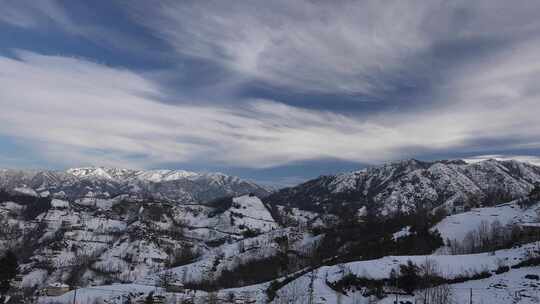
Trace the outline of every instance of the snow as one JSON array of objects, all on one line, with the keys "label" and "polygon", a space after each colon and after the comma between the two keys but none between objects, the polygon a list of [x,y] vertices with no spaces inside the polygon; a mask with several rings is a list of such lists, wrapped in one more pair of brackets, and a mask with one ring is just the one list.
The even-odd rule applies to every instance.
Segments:
[{"label": "snow", "polygon": [[537,222],[540,213],[540,202],[526,209],[521,209],[516,201],[493,207],[480,208],[476,208],[466,212],[449,216],[445,218],[434,227],[440,232],[443,240],[450,239],[459,241],[463,240],[468,232],[476,230],[482,222],[490,224],[497,220],[503,225],[509,224],[520,223]]},{"label": "snow", "polygon": [[[373,299],[371,303],[368,298],[362,296],[360,291],[351,291],[345,295],[340,295],[327,286],[326,281],[337,281],[349,272],[358,276],[376,279],[388,278],[392,269],[399,270],[399,265],[404,264],[409,260],[421,266],[427,259],[435,261],[441,273],[447,278],[453,278],[457,276],[486,270],[492,271],[502,264],[509,266],[516,264],[526,256],[528,251],[536,248],[536,244],[529,244],[520,248],[497,251],[494,255],[488,253],[468,255],[444,256],[427,255],[421,256],[389,256],[374,260],[353,262],[339,265],[321,267],[296,279],[278,291],[278,298],[273,303],[281,303],[280,298],[285,299],[292,294],[297,294],[293,302],[308,303],[310,282],[313,278],[314,291],[312,296],[316,303],[339,303],[346,304],[369,303],[392,304],[395,298],[391,295],[379,300]],[[539,303],[540,282],[524,278],[528,274],[540,274],[540,267],[525,267],[527,268],[511,269],[506,273],[495,275],[487,279],[470,281],[451,285],[457,303],[468,303],[470,289],[473,288],[473,299],[479,303],[501,304],[514,303]],[[399,295],[400,300],[410,300],[414,303],[415,297]],[[521,294],[521,302],[513,300],[517,292]]]},{"label": "snow", "polygon": [[36,191],[31,188],[27,187],[17,187],[12,190],[15,192],[17,192],[24,195],[32,196],[37,197],[39,196]]},{"label": "snow", "polygon": [[509,303],[536,304],[540,303],[540,282],[535,280],[525,279],[526,274],[540,274],[540,267],[528,267],[526,268],[513,269],[509,272],[493,276],[489,278],[480,280],[470,281],[458,284],[453,284],[455,298],[457,303],[467,303],[472,288],[472,297],[474,303],[504,304]]},{"label": "snow", "polygon": [[336,175],[334,180],[330,185],[331,188],[333,188],[332,192],[336,193],[340,193],[353,190],[356,188],[358,176],[359,172],[352,172],[348,173],[343,173]]},{"label": "snow", "polygon": [[11,211],[18,211],[23,209],[24,208],[23,206],[13,202],[9,201],[1,203],[0,204],[0,210],[3,209]]},{"label": "snow", "polygon": [[90,287],[77,289],[77,295],[74,291],[70,291],[60,296],[54,297],[40,297],[38,304],[56,303],[69,304],[73,302],[74,297],[76,296],[77,303],[82,304],[88,304],[93,303],[97,299],[111,299],[117,296],[132,293],[149,293],[153,291],[162,292],[162,290],[153,286],[134,284],[116,284],[112,285],[105,285],[97,287]]},{"label": "snow", "polygon": [[393,240],[396,240],[403,237],[409,236],[411,234],[410,231],[411,226],[406,226],[399,231],[393,234]]},{"label": "snow", "polygon": [[99,177],[97,178],[113,179],[113,178],[104,168],[96,167],[85,167],[83,168],[72,168],[67,170],[66,172],[80,178]]},{"label": "snow", "polygon": [[151,170],[149,171],[141,171],[137,174],[137,178],[143,180],[154,182],[172,181],[175,180],[186,179],[196,177],[201,174],[193,172],[182,170]]},{"label": "snow", "polygon": [[59,208],[57,209],[65,208],[69,208],[69,202],[68,202],[64,200],[57,199],[53,199],[51,202],[51,206],[54,208]]},{"label": "snow", "polygon": [[447,278],[453,278],[466,272],[473,273],[485,270],[492,271],[498,268],[501,262],[508,266],[514,265],[525,259],[529,252],[537,248],[537,243],[531,243],[518,248],[499,250],[494,253],[484,253],[464,255],[427,255],[405,256],[387,256],[379,259],[362,261],[347,263],[340,265],[325,267],[321,268],[321,272],[328,273],[328,278],[332,280],[338,280],[342,275],[344,269],[359,276],[363,276],[375,279],[389,278],[389,274],[392,269],[398,269],[399,265],[406,264],[409,260],[418,265],[424,264],[426,260],[434,261],[438,266],[443,275]]},{"label": "snow", "polygon": [[526,223],[518,224],[523,227],[539,228],[540,228],[540,222],[535,222],[537,223]]},{"label": "snow", "polygon": [[[216,187],[228,193],[250,193],[232,189],[247,181],[217,173],[197,173],[180,170],[134,170],[90,167],[69,170],[69,177],[50,176],[51,181],[38,181],[40,194],[50,190],[55,199],[51,203],[53,208],[30,222],[19,220],[21,205],[8,202],[0,203],[0,216],[6,217],[10,226],[23,229],[43,225],[43,232],[37,236],[42,242],[32,255],[32,260],[21,266],[22,285],[42,287],[55,282],[65,282],[78,258],[90,259],[88,270],[82,276],[82,286],[103,285],[79,289],[77,293],[78,303],[83,304],[101,298],[111,303],[121,303],[118,296],[133,293],[143,293],[156,290],[168,296],[172,296],[153,286],[162,271],[172,270],[181,283],[191,283],[211,277],[219,277],[220,272],[251,261],[277,255],[282,249],[279,240],[286,236],[289,241],[287,251],[305,253],[321,240],[321,235],[313,236],[304,227],[327,226],[331,217],[293,207],[278,206],[284,224],[290,216],[292,227],[279,227],[260,198],[248,195],[233,198],[231,206],[225,209],[198,202],[189,187]],[[499,163],[488,162],[473,166],[441,163],[430,164],[407,161],[340,175],[324,186],[335,193],[371,189],[370,186],[384,188],[375,200],[388,215],[396,209],[400,200],[404,202],[403,211],[410,210],[419,199],[432,200],[437,203],[443,202],[448,206],[482,192],[485,187],[500,179],[504,189],[513,194],[525,193],[538,173],[526,166],[516,166],[525,177],[510,178],[509,169]],[[328,287],[324,280],[338,280],[347,272],[376,279],[387,278],[390,272],[410,260],[419,265],[432,259],[447,278],[486,270],[493,271],[502,264],[511,266],[520,262],[537,245],[529,244],[520,248],[466,255],[389,256],[378,259],[321,267],[313,275],[305,274],[277,293],[283,296],[294,290],[306,295],[312,279],[315,292],[315,303],[366,303],[367,299],[356,292],[340,296]],[[480,208],[448,217],[435,226],[445,238],[463,239],[467,231],[476,230],[482,221],[537,226],[540,203],[522,210],[516,202],[488,208]],[[456,291],[471,288],[490,291],[498,283],[508,285],[497,299],[478,294],[492,304],[509,303],[511,299],[505,296],[518,288],[535,291],[523,277],[528,272],[538,273],[538,268],[523,268],[480,281],[455,284]],[[218,296],[223,297],[229,292],[250,294],[260,303],[264,303],[264,291],[271,282],[218,291]],[[168,269],[172,254],[186,247],[194,248],[197,257],[187,265]],[[70,303],[75,292],[59,297],[42,297],[41,303]],[[409,235],[410,226],[393,234],[394,239]],[[155,207],[164,211],[157,220],[151,215]],[[185,180],[188,188],[183,188],[184,181],[155,185],[161,182]],[[110,280],[135,284],[107,284]],[[366,216],[365,206],[358,211],[359,216]],[[390,303],[389,297],[379,303]]]},{"label": "snow", "polygon": [[62,288],[69,288],[69,285],[58,282],[54,282],[56,283],[52,283],[48,284],[49,287]]},{"label": "snow", "polygon": [[45,281],[48,275],[47,271],[43,269],[37,269],[24,276],[22,282],[21,286],[24,287],[32,288],[33,287],[42,285]]},{"label": "snow", "polygon": [[234,212],[242,215],[247,218],[265,222],[268,222],[273,228],[277,227],[273,218],[268,210],[264,205],[260,199],[254,196],[244,195],[244,196],[233,198],[233,206]]}]

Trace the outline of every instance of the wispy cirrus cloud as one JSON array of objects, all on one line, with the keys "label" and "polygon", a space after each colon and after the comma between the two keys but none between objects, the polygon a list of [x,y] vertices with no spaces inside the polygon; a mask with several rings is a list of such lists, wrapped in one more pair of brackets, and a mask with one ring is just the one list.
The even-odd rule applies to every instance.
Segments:
[{"label": "wispy cirrus cloud", "polygon": [[381,100],[391,96],[395,98],[405,88],[414,88],[444,79],[445,69],[467,63],[488,47],[493,52],[513,41],[538,32],[540,25],[537,12],[540,4],[534,1],[520,1],[521,5],[504,1],[335,1],[331,2],[302,0],[298,1],[252,1],[248,2],[198,1],[189,2],[161,1],[159,5],[139,3],[131,6],[132,14],[138,22],[150,28],[155,35],[171,45],[179,56],[190,56],[219,64],[248,78],[291,91],[331,94],[361,94]]},{"label": "wispy cirrus cloud", "polygon": [[[144,76],[125,69],[108,67],[82,59],[40,55],[28,52],[19,52],[17,58],[0,57],[0,104],[4,110],[0,114],[2,122],[0,133],[20,139],[39,150],[52,161],[66,165],[81,164],[120,165],[134,167],[154,167],[162,163],[202,161],[253,168],[271,167],[297,161],[326,158],[372,163],[409,156],[414,154],[453,149],[474,149],[479,150],[509,148],[540,141],[537,100],[521,82],[523,72],[529,76],[540,69],[508,70],[506,77],[485,80],[481,73],[469,76],[471,81],[483,81],[484,88],[494,88],[487,91],[468,90],[460,79],[455,85],[460,89],[454,102],[410,113],[388,113],[362,118],[329,112],[303,109],[268,100],[248,100],[241,106],[197,106],[184,104],[170,105],[158,102],[161,91],[157,84]],[[506,143],[502,140],[492,147],[474,146],[477,141],[503,139],[517,136],[519,140]],[[511,100],[507,89],[503,91],[505,100],[500,108],[493,106],[501,85],[509,85],[512,89]],[[534,49],[524,48],[522,56]]]},{"label": "wispy cirrus cloud", "polygon": [[9,0],[4,3],[2,7],[3,12],[0,16],[0,21],[16,26],[26,28],[35,28],[48,22],[53,22],[58,24],[68,30],[74,26],[74,24],[60,4],[54,0],[34,1],[28,1],[24,0],[20,1],[13,1]]},{"label": "wispy cirrus cloud", "polygon": [[[413,1],[409,2],[351,1],[330,2],[312,1],[252,1],[245,3],[161,1],[157,3],[122,2],[132,20],[171,47],[169,56],[177,61],[168,67],[141,72],[134,67],[98,64],[95,59],[43,55],[36,51],[16,51],[14,57],[0,57],[0,134],[36,151],[42,157],[60,166],[90,164],[132,167],[153,167],[173,163],[199,163],[250,168],[267,168],[305,161],[332,159],[361,163],[376,163],[399,158],[460,153],[468,155],[502,154],[523,155],[520,150],[536,151],[540,150],[539,95],[537,84],[540,80],[540,25],[536,1],[513,5],[506,1]],[[89,18],[83,23],[57,1],[30,2],[10,2],[0,22],[31,30],[62,30],[70,36],[82,36],[99,42],[102,32],[113,45],[131,46],[126,40],[114,38],[116,31]],[[367,112],[345,109],[330,111],[328,104],[356,94],[368,96],[386,105]],[[248,90],[252,82],[284,91],[283,99],[265,96],[239,97],[231,87]],[[309,98],[296,105],[286,97],[297,92],[326,95],[317,108]],[[219,101],[192,98],[203,94],[188,94],[191,84]],[[208,65],[228,72],[208,78]],[[182,86],[168,79],[183,79]],[[123,24],[125,28],[138,28],[133,24]]]},{"label": "wispy cirrus cloud", "polygon": [[[81,37],[95,43],[106,47],[132,51],[142,53],[149,52],[149,48],[145,41],[141,41],[132,33],[105,25],[103,20],[90,20],[93,18],[80,18],[80,16],[76,16],[69,10],[65,8],[66,4],[72,4],[77,7],[81,11],[91,12],[93,5],[87,2],[79,3],[75,1],[68,3],[56,0],[44,0],[40,1],[24,0],[9,0],[2,4],[2,14],[0,14],[0,25],[6,24],[27,30],[50,32],[51,33],[65,33],[73,37]],[[159,54],[156,50],[152,52]]]}]

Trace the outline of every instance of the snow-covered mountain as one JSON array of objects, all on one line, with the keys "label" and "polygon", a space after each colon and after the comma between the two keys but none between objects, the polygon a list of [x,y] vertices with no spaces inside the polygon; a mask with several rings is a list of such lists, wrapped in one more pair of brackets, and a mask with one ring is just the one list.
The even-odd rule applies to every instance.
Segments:
[{"label": "snow-covered mountain", "polygon": [[442,206],[451,211],[455,208],[459,209],[505,202],[521,197],[529,193],[536,183],[540,182],[540,167],[517,161],[498,161],[493,159],[471,164],[460,161],[447,161],[425,162],[412,159],[383,165],[358,171],[328,176],[323,176],[294,187],[280,190],[266,198],[265,202],[275,205],[287,205],[308,210],[332,212],[342,210],[343,205],[350,205],[359,209],[365,207],[383,215],[412,212],[420,208],[431,209]]},{"label": "snow-covered mountain", "polygon": [[87,167],[69,169],[65,171],[34,171],[12,170],[0,170],[0,188],[10,191],[16,189],[20,191],[32,190],[43,196],[51,195],[58,198],[72,200],[84,198],[111,198],[121,195],[128,195],[134,198],[150,198],[160,200],[166,200],[184,203],[209,201],[224,196],[232,196],[253,193],[261,197],[268,195],[271,189],[240,178],[219,173],[199,173],[180,170],[137,170],[96,167]]},{"label": "snow-covered mountain", "polygon": [[[348,173],[321,177],[294,187],[275,192],[247,181],[217,173],[199,173],[177,170],[135,170],[108,168],[76,168],[65,171],[34,171],[0,170],[0,254],[7,248],[17,251],[20,264],[18,286],[28,293],[25,301],[29,302],[35,292],[56,284],[81,287],[58,297],[40,295],[38,303],[71,303],[76,296],[78,303],[123,303],[124,299],[141,300],[152,292],[159,293],[171,303],[210,303],[210,297],[218,296],[223,303],[389,303],[391,290],[382,292],[385,296],[374,302],[373,286],[353,285],[389,281],[391,270],[411,260],[418,264],[428,259],[436,261],[445,272],[443,276],[461,288],[494,284],[496,278],[486,278],[484,284],[475,277],[485,271],[496,273],[501,265],[523,267],[500,275],[501,280],[529,281],[521,276],[538,270],[527,263],[535,253],[534,235],[519,234],[520,225],[540,222],[540,188],[534,188],[540,180],[540,168],[522,162],[489,160],[473,164],[457,161],[424,162],[408,160]],[[449,254],[448,240],[462,251],[468,251],[466,237],[483,225],[496,228],[512,245],[483,250],[481,245],[460,256]],[[167,289],[166,277],[182,284],[193,291],[181,295],[192,297],[194,302],[178,302],[178,294]],[[434,210],[443,206],[453,214],[437,218],[431,213],[425,217],[414,217],[418,209]],[[439,232],[444,239],[426,250],[425,241],[431,242]],[[418,219],[425,220],[429,233],[420,236]],[[407,243],[413,244],[411,252],[403,253]],[[388,216],[376,216],[366,219],[370,212]],[[536,291],[536,287],[524,287],[529,293]],[[235,298],[249,300],[237,302],[230,299]]]}]

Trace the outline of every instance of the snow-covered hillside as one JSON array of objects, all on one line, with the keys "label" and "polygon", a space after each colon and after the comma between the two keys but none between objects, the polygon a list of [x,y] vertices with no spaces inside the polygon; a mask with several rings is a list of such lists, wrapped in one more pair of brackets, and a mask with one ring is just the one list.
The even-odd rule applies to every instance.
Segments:
[{"label": "snow-covered hillside", "polygon": [[[527,258],[529,251],[536,249],[536,244],[530,244],[519,248],[498,251],[493,254],[482,254],[458,256],[391,256],[381,259],[326,266],[315,269],[291,281],[280,289],[272,303],[340,303],[344,304],[371,303],[384,304],[393,303],[395,296],[391,294],[380,299],[365,295],[365,290],[351,290],[344,294],[336,291],[327,284],[351,274],[367,279],[388,279],[392,269],[399,269],[399,265],[412,261],[418,265],[422,265],[428,261],[437,267],[446,278],[453,278],[460,275],[468,275],[485,271],[491,274],[488,278],[471,280],[461,283],[449,284],[455,303],[467,303],[472,292],[474,303],[486,303],[497,304],[520,303],[527,304],[538,303],[540,288],[540,283],[534,276],[540,275],[540,267],[521,267],[496,274],[495,270],[502,265],[512,266]],[[78,291],[83,303],[90,303],[97,298],[112,299],[121,295],[133,295],[154,291],[162,295],[172,303],[174,300],[194,298],[196,303],[208,303],[208,293],[199,291],[185,294],[167,293],[165,289],[152,287],[142,284],[121,284],[86,288]],[[232,296],[238,298],[248,297],[254,303],[267,303],[266,291],[270,284],[264,283],[239,288],[225,289],[215,293],[216,297],[225,301]],[[70,303],[73,297],[73,291],[60,297],[43,297],[40,303]],[[399,299],[403,301],[408,300],[413,302],[421,296],[399,294]],[[482,302],[488,298],[490,302]]]},{"label": "snow-covered hillside", "polygon": [[[78,304],[144,302],[151,292],[167,303],[212,303],[217,297],[223,303],[392,303],[395,291],[402,300],[419,298],[420,290],[408,296],[389,282],[391,273],[410,261],[420,267],[428,261],[439,270],[441,277],[450,282],[456,300],[465,299],[464,290],[472,288],[494,304],[512,303],[532,303],[539,286],[529,274],[537,274],[538,268],[523,262],[540,255],[532,228],[516,225],[540,222],[540,202],[532,190],[540,179],[540,169],[524,163],[492,161],[468,164],[459,161],[421,162],[412,160],[394,163],[355,172],[323,177],[264,197],[269,191],[252,183],[220,174],[203,174],[177,170],[136,170],[101,168],[77,168],[63,172],[2,170],[0,177],[0,253],[7,249],[16,250],[20,261],[18,286],[26,302],[53,303],[72,303],[74,297]],[[471,233],[486,228],[491,243],[456,252],[447,240],[463,242]],[[62,286],[77,287],[77,292],[62,290],[60,296],[45,295]],[[373,286],[360,286],[358,282],[382,284],[375,298]],[[186,292],[171,291],[171,283],[187,288]],[[505,233],[512,236],[503,242],[492,241]],[[484,243],[484,235],[479,232],[471,237]],[[521,295],[514,293],[520,287]]]},{"label": "snow-covered hillside", "polygon": [[359,209],[365,206],[382,215],[390,215],[402,212],[413,212],[421,207],[429,209],[441,206],[452,212],[481,205],[491,205],[510,201],[527,195],[540,179],[540,168],[531,164],[514,161],[506,161],[488,160],[471,164],[460,161],[421,162],[415,159],[387,164],[358,171],[330,176],[323,176],[294,187],[281,190],[267,197],[265,201],[271,204],[284,205],[310,210],[332,210],[340,213],[338,206],[345,204],[354,206]]},{"label": "snow-covered hillside", "polygon": [[531,223],[537,223],[540,216],[540,203],[536,203],[530,206],[521,208],[518,201],[514,201],[507,203],[492,207],[479,208],[475,208],[463,213],[451,215],[445,218],[433,228],[440,232],[443,239],[458,240],[463,240],[469,232],[476,230],[483,224],[489,227],[497,220],[502,226],[510,224]]},{"label": "snow-covered hillside", "polygon": [[60,171],[34,171],[12,170],[0,170],[0,189],[11,191],[29,193],[38,193],[44,196],[51,195],[59,198],[71,200],[87,198],[95,199],[110,198],[120,195],[127,195],[138,198],[149,198],[187,203],[208,201],[225,196],[231,196],[252,193],[261,197],[268,195],[272,190],[249,181],[219,173],[198,173],[181,170],[135,170],[114,168],[90,167],[69,169],[64,172]]}]

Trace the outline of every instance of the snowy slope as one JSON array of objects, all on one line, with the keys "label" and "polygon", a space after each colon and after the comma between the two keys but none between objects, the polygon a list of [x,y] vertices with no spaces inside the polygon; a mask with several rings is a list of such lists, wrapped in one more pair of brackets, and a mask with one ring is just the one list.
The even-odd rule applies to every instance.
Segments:
[{"label": "snowy slope", "polygon": [[[513,265],[524,258],[528,249],[535,248],[534,243],[522,248],[498,251],[492,257],[487,254],[464,256],[411,256],[391,257],[370,261],[356,262],[328,267],[322,267],[303,275],[287,284],[278,291],[275,300],[271,303],[311,303],[346,304],[371,303],[386,304],[393,303],[394,296],[390,295],[382,299],[376,299],[363,296],[361,291],[352,290],[346,294],[337,293],[327,285],[326,281],[338,280],[349,272],[360,276],[372,278],[388,278],[389,271],[410,260],[420,265],[428,258],[437,262],[441,271],[450,278],[460,274],[470,273],[479,270],[496,270],[498,259],[503,261],[508,265]],[[472,288],[474,303],[506,304],[511,303],[520,303],[527,304],[538,303],[538,293],[540,289],[540,282],[524,277],[531,274],[540,275],[540,267],[526,267],[516,269],[484,279],[470,281],[450,285],[453,291],[453,296],[457,303],[467,303]],[[182,299],[188,295],[195,298],[195,303],[207,303],[207,293],[199,291],[185,294],[178,294],[166,293],[163,289],[137,284],[116,284],[80,289],[81,303],[91,303],[95,299],[113,299],[122,295],[153,292],[164,295],[168,299]],[[269,286],[269,282],[237,288],[221,290],[215,294],[222,300],[229,298],[231,293],[237,298],[247,297],[255,303],[268,303],[265,291]],[[42,297],[39,303],[69,303],[73,296],[73,291],[60,297]],[[399,295],[400,300],[411,300],[414,304],[415,296]]]},{"label": "snowy slope", "polygon": [[137,170],[114,168],[94,167],[71,168],[64,172],[58,171],[48,171],[0,170],[0,189],[27,195],[49,195],[59,198],[71,200],[90,198],[102,198],[106,199],[120,195],[128,195],[142,199],[150,198],[187,203],[208,201],[225,196],[235,196],[249,193],[253,193],[262,197],[268,195],[272,190],[247,180],[219,173],[198,173],[181,170]]},{"label": "snowy slope", "polygon": [[[155,286],[165,274],[172,273],[178,281],[202,289],[192,293],[199,303],[207,303],[203,285],[218,282],[219,277],[234,278],[219,286],[240,286],[217,291],[218,298],[226,299],[231,292],[237,297],[245,295],[259,303],[265,303],[265,291],[275,279],[296,273],[299,277],[278,290],[275,303],[368,303],[370,299],[363,297],[360,291],[341,294],[331,289],[326,283],[338,280],[348,273],[375,279],[388,278],[390,271],[410,260],[422,265],[427,259],[435,261],[446,278],[453,278],[468,273],[494,270],[503,265],[511,266],[520,262],[535,248],[535,244],[489,253],[454,255],[445,254],[413,256],[388,256],[373,260],[357,261],[338,265],[317,267],[315,273],[305,272],[318,263],[315,250],[330,228],[339,232],[339,211],[362,216],[353,218],[361,225],[364,216],[397,215],[396,211],[413,212],[417,207],[446,208],[451,212],[455,206],[471,206],[471,211],[450,215],[435,226],[444,238],[462,239],[469,231],[477,229],[482,222],[519,223],[538,221],[539,203],[523,208],[517,201],[496,205],[527,194],[540,178],[540,168],[524,163],[491,161],[469,164],[459,161],[424,162],[408,160],[354,172],[322,177],[279,192],[261,200],[257,193],[269,194],[267,190],[248,181],[218,173],[197,173],[179,170],[136,170],[92,167],[71,169],[65,172],[0,170],[0,187],[4,198],[0,203],[0,248],[25,248],[21,264],[22,286],[38,289],[53,283],[63,282],[86,287],[78,290],[79,302],[91,304],[98,298],[121,304],[121,296],[130,296],[134,301],[154,290],[173,301],[175,295]],[[498,278],[506,282],[506,293],[522,285],[529,293],[536,289],[522,278],[526,271],[538,271],[533,269],[516,269],[475,284],[476,288],[492,288]],[[40,297],[42,303],[70,303],[74,292],[59,297]],[[413,233],[409,226],[392,230],[394,239]],[[257,275],[263,272],[272,274],[262,278],[254,276],[247,279],[235,275]],[[491,304],[507,303],[509,298],[502,295]],[[337,249],[335,254],[346,254],[347,243]],[[309,290],[313,290],[314,302],[308,302]],[[336,261],[331,251],[325,261]],[[304,296],[291,299],[290,295],[296,293]],[[471,288],[465,283],[457,289]],[[378,302],[390,303],[388,297]],[[344,208],[352,204],[356,209]],[[483,204],[489,207],[474,208]]]},{"label": "snowy slope", "polygon": [[440,232],[443,239],[459,240],[463,240],[468,232],[478,229],[482,222],[486,223],[490,225],[495,221],[499,221],[501,225],[536,222],[540,221],[540,202],[529,207],[521,208],[516,200],[512,202],[503,204],[493,207],[475,208],[467,212],[452,215],[445,218],[433,228]]},{"label": "snowy slope", "polygon": [[399,212],[412,212],[420,207],[429,209],[441,206],[451,211],[457,206],[491,205],[510,201],[527,195],[533,188],[535,183],[540,182],[540,168],[531,164],[514,161],[506,161],[488,160],[472,164],[461,161],[447,161],[425,162],[414,160],[408,160],[386,164],[358,171],[330,176],[323,176],[294,187],[280,190],[266,198],[265,202],[275,205],[297,207],[301,209],[320,211],[335,208],[339,211],[336,206],[345,203],[355,205],[359,208],[366,206],[374,207],[381,215],[390,215]]}]

